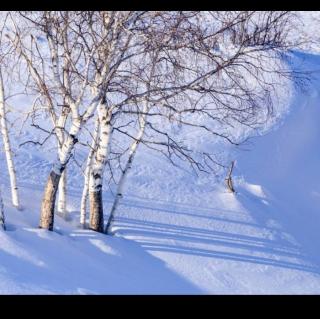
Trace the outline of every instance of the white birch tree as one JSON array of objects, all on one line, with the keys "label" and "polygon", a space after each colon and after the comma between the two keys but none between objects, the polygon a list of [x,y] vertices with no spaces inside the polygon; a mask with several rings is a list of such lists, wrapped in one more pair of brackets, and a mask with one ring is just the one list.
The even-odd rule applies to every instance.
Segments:
[{"label": "white birch tree", "polygon": [[[56,200],[56,196],[61,176],[69,160],[78,136],[83,126],[94,113],[103,95],[104,89],[104,83],[107,76],[108,65],[105,65],[101,70],[97,84],[100,88],[82,113],[80,109],[89,81],[89,69],[92,56],[97,48],[93,47],[87,53],[82,71],[78,70],[75,61],[79,61],[79,56],[72,55],[68,50],[64,50],[63,59],[66,55],[69,62],[69,69],[63,71],[68,72],[69,81],[65,82],[62,78],[63,74],[59,60],[58,49],[59,41],[66,45],[66,38],[61,37],[61,25],[52,23],[56,20],[47,11],[38,15],[33,21],[37,32],[43,32],[47,38],[47,47],[49,50],[51,59],[47,62],[43,57],[40,58],[41,62],[40,67],[35,61],[35,55],[32,50],[30,54],[23,41],[22,32],[15,21],[15,31],[14,38],[10,38],[14,44],[18,54],[20,54],[25,61],[38,91],[46,102],[53,124],[58,139],[61,146],[57,154],[57,158],[49,175],[45,189],[41,207],[40,227],[53,231],[54,215],[54,209]],[[55,91],[57,87],[63,102],[65,101],[70,111],[70,127],[68,130],[58,125],[65,119],[65,113],[61,112],[60,116],[56,114]],[[71,20],[63,15],[63,21],[66,28],[72,23],[78,24],[79,16],[74,15]],[[45,67],[52,70],[52,78],[41,77],[42,69],[44,63],[50,63]],[[81,74],[80,80],[72,87],[68,87],[71,81],[71,73],[76,73]],[[31,39],[35,49],[39,54],[39,50],[34,35]],[[82,54],[82,49],[77,50],[72,50],[74,54]],[[78,36],[74,39],[73,46],[78,42]],[[64,131],[66,138],[63,137],[62,131]],[[55,89],[51,86],[53,81]],[[32,18],[28,16],[28,21]],[[61,49],[66,49],[63,45]],[[83,63],[83,60],[77,63]]]},{"label": "white birch tree", "polygon": [[1,188],[0,191],[0,225],[3,230],[6,230],[5,218],[4,211],[4,207],[3,202]]},{"label": "white birch tree", "polygon": [[4,60],[9,58],[6,56],[10,54],[11,48],[9,42],[4,39],[3,34],[7,21],[8,14],[4,14],[6,15],[2,15],[3,20],[3,24],[1,28],[0,35],[1,56],[0,65],[0,121],[1,133],[3,141],[4,151],[6,159],[9,176],[10,180],[12,204],[19,209],[20,204],[18,192],[17,181],[12,149],[10,141],[9,131],[7,123],[7,113],[6,104],[7,100],[6,95],[5,85],[3,77],[3,73],[2,69],[4,64],[5,66]]},{"label": "white birch tree", "polygon": [[133,141],[129,148],[128,158],[120,177],[110,215],[105,231],[109,230],[125,186],[125,182],[140,144],[160,152],[173,161],[174,157],[188,161],[192,167],[203,170],[203,165],[194,157],[194,153],[160,127],[152,122],[151,118],[159,117],[186,127],[196,127],[210,133],[214,136],[236,144],[231,137],[217,130],[213,123],[219,122],[222,128],[231,127],[235,122],[252,127],[259,124],[259,116],[272,106],[268,98],[276,83],[265,74],[281,72],[272,61],[276,59],[276,53],[286,49],[285,34],[286,13],[224,12],[124,12],[114,11],[44,12],[19,13],[19,19],[12,18],[13,28],[8,37],[15,49],[16,53],[24,62],[30,74],[26,85],[29,90],[40,96],[39,101],[51,121],[52,133],[57,139],[57,158],[48,177],[41,205],[40,227],[53,231],[56,197],[58,193],[58,211],[65,215],[66,205],[66,169],[82,131],[92,117],[96,116],[96,127],[86,165],[81,210],[80,225],[85,225],[88,193],[90,202],[90,229],[104,232],[103,191],[103,180],[114,132],[122,133],[114,125],[115,118],[124,114],[138,118],[135,136],[125,132]]},{"label": "white birch tree", "polygon": [[[49,176],[43,198],[41,209],[40,227],[51,230],[53,229],[53,216],[57,190],[62,174],[69,160],[81,130],[86,123],[94,114],[99,104],[105,100],[106,92],[121,63],[127,59],[133,54],[131,44],[133,34],[126,29],[139,17],[136,12],[82,12],[78,13],[44,12],[39,13],[21,14],[26,22],[31,22],[31,46],[26,42],[26,38],[15,20],[15,35],[10,38],[20,56],[25,60],[37,91],[42,96],[52,120],[53,128],[61,146],[58,152],[57,159]],[[59,126],[63,113],[57,114],[59,100],[69,108],[70,112],[69,118],[70,124],[68,129]],[[44,45],[49,53],[49,60],[46,56],[46,51],[42,54],[36,39],[39,33],[44,35]],[[91,94],[91,102],[84,103],[85,98],[89,97],[89,87]],[[67,67],[61,63],[65,58],[68,62]],[[65,138],[59,136],[63,130],[65,134]],[[99,196],[91,196],[99,202]],[[63,73],[67,71],[67,81]],[[100,113],[103,112],[103,108],[99,107]],[[32,32],[36,33],[33,37]]]},{"label": "white birch tree", "polygon": [[9,136],[9,132],[7,124],[5,95],[4,86],[1,67],[0,68],[0,116],[1,132],[3,140],[4,150],[6,158],[8,171],[10,179],[12,204],[19,209],[20,206],[16,176],[13,158],[13,154],[12,150]]},{"label": "white birch tree", "polygon": [[98,112],[99,124],[99,136],[97,145],[97,149],[92,160],[89,178],[89,186],[90,208],[90,223],[89,225],[90,229],[98,231],[103,233],[103,211],[102,188],[102,182],[109,149],[109,143],[111,136],[112,127],[111,124],[112,112],[112,108],[108,107],[105,100],[99,105]]}]

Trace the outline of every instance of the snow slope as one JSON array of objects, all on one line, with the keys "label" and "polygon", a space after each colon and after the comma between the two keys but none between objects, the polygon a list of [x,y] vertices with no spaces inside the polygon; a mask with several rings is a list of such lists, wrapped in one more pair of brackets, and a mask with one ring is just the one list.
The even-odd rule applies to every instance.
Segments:
[{"label": "snow slope", "polygon": [[[124,199],[120,205],[115,224],[115,236],[107,236],[78,228],[80,198],[83,179],[74,165],[69,171],[68,208],[70,219],[66,221],[56,215],[55,232],[37,229],[43,184],[50,168],[51,154],[29,147],[21,148],[16,156],[18,179],[24,209],[19,211],[11,207],[8,176],[4,168],[0,173],[8,231],[0,231],[0,294],[275,294],[320,294],[320,256],[318,246],[320,239],[320,215],[318,211],[320,204],[319,164],[320,106],[320,55],[299,52],[295,52],[293,61],[296,67],[314,71],[312,80],[307,90],[303,91],[296,89],[289,105],[289,112],[285,115],[286,107],[281,106],[284,116],[268,134],[252,138],[248,143],[235,150],[230,150],[229,156],[236,159],[235,176],[236,195],[228,193],[222,183],[218,183],[210,176],[196,174],[169,165],[165,160],[143,149],[138,155],[129,177]],[[104,195],[106,213],[110,209],[112,194],[106,189]],[[5,167],[4,157],[1,153],[0,164]],[[28,137],[23,135],[21,141]]]}]

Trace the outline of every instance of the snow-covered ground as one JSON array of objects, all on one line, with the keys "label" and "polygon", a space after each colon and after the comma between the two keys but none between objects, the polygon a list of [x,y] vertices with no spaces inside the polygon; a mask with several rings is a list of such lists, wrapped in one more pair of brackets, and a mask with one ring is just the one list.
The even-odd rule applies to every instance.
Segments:
[{"label": "snow-covered ground", "polygon": [[[56,215],[55,232],[38,229],[40,204],[44,183],[51,165],[50,152],[37,151],[32,145],[20,149],[15,157],[23,210],[17,210],[11,206],[8,178],[3,153],[0,160],[2,169],[0,173],[6,214],[7,232],[0,231],[0,293],[5,294],[102,294],[283,294],[320,294],[320,255],[318,247],[320,240],[320,173],[319,169],[320,103],[320,55],[315,47],[304,47],[304,51],[293,53],[294,66],[312,71],[312,80],[305,90],[295,87],[289,98],[276,108],[281,111],[282,117],[265,135],[252,138],[238,149],[229,149],[229,159],[237,159],[234,174],[236,194],[228,193],[223,183],[217,183],[213,177],[204,174],[197,176],[192,172],[172,166],[164,159],[141,148],[129,177],[124,198],[119,208],[114,228],[116,236],[109,236],[78,228],[81,190],[83,179],[75,165],[69,169],[68,208],[70,219],[66,221]],[[104,195],[105,213],[109,211],[113,196],[106,188]],[[311,23],[316,16],[306,13],[306,24]],[[27,139],[27,135],[20,135],[21,142]],[[306,32],[312,32],[312,28],[308,27]]]}]

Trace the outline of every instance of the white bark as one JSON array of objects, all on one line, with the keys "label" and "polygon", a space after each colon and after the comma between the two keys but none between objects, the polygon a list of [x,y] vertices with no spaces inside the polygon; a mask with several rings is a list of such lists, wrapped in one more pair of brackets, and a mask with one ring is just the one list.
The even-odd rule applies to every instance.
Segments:
[{"label": "white bark", "polygon": [[110,121],[111,121],[112,112],[105,104],[101,104],[98,109],[99,124],[99,135],[97,143],[97,150],[93,159],[92,164],[89,182],[89,188],[91,192],[95,192],[99,190],[102,186],[102,180],[108,154],[110,141],[111,131],[111,125]]},{"label": "white bark", "polygon": [[0,226],[4,229],[2,230],[6,230],[5,222],[4,207],[2,198],[1,189],[0,190]]},{"label": "white bark", "polygon": [[[62,174],[59,182],[58,193],[58,206],[57,210],[61,217],[66,218],[67,218],[66,203],[66,195],[67,177],[67,173],[66,168],[65,168]],[[61,146],[63,145],[65,138],[65,131],[64,133],[66,121],[69,113],[69,109],[65,106],[62,110],[61,116],[59,117],[57,130],[58,143],[58,147],[59,153],[61,150]]]},{"label": "white bark", "polygon": [[112,112],[112,108],[108,108],[105,103],[101,103],[98,109],[98,114],[100,126],[99,131],[99,136],[97,146],[97,150],[93,159],[92,166],[90,172],[89,184],[90,202],[90,217],[89,228],[95,231],[102,232],[104,229],[103,214],[102,187],[103,177],[109,150],[110,138],[112,130],[111,125]]},{"label": "white bark", "polygon": [[64,170],[71,156],[71,153],[77,140],[77,136],[78,136],[82,127],[86,122],[91,115],[95,110],[99,102],[99,95],[93,99],[91,104],[87,110],[82,117],[79,116],[78,109],[75,109],[75,105],[70,106],[72,111],[72,122],[70,130],[68,135],[59,151],[58,157],[54,164],[53,168],[48,178],[45,190],[43,197],[41,206],[40,221],[40,227],[49,230],[53,231],[54,219],[54,208],[59,181]]},{"label": "white bark", "polygon": [[[89,72],[92,60],[96,51],[100,48],[100,44],[93,45],[91,52],[85,58],[86,64],[82,73],[80,87],[74,93],[68,83],[69,79],[64,78],[65,82],[64,84],[60,77],[61,71],[58,52],[57,45],[51,34],[51,23],[48,24],[49,29],[45,31],[48,41],[49,49],[51,57],[51,62],[48,61],[48,65],[53,72],[53,76],[47,81],[47,77],[43,77],[40,70],[32,59],[34,52],[29,53],[26,49],[21,37],[22,33],[13,18],[13,24],[15,28],[15,35],[14,39],[8,36],[17,51],[25,60],[31,75],[41,94],[47,101],[50,114],[58,137],[59,133],[59,124],[61,117],[58,119],[55,110],[56,106],[53,98],[56,88],[70,109],[71,115],[71,126],[68,133],[66,133],[64,139],[59,148],[57,157],[52,170],[49,175],[42,202],[40,222],[40,227],[51,230],[53,229],[54,215],[54,209],[59,182],[62,174],[68,162],[80,131],[83,126],[96,110],[97,107],[105,93],[106,87],[109,83],[110,71],[109,73],[111,60],[105,59],[101,69],[95,76],[96,82],[96,88],[93,99],[81,116],[80,109],[87,88],[89,84]],[[64,33],[65,46],[65,65],[73,63],[73,58],[69,55],[67,33]],[[31,42],[37,45],[33,35]],[[108,52],[107,57],[111,59],[113,55]],[[54,82],[55,87],[53,92],[52,79]],[[67,77],[66,73],[62,74]]]},{"label": "white bark", "polygon": [[80,216],[80,223],[83,228],[85,227],[86,223],[87,202],[89,187],[90,172],[91,172],[93,157],[95,155],[95,151],[97,146],[97,141],[99,130],[99,117],[97,117],[95,125],[95,128],[90,150],[88,156],[85,170],[84,175],[84,184],[81,201]]},{"label": "white bark", "polygon": [[18,189],[16,179],[16,174],[15,170],[10,142],[7,124],[6,119],[6,113],[5,102],[4,87],[1,69],[0,70],[0,115],[1,133],[3,138],[3,142],[4,148],[7,164],[10,180],[11,188],[12,202],[14,206],[19,208],[19,202]]},{"label": "white bark", "polygon": [[95,111],[99,103],[100,97],[98,94],[92,101],[87,109],[84,114],[80,117],[77,106],[75,105],[71,105],[72,117],[72,121],[70,129],[66,139],[65,139],[61,148],[59,152],[58,158],[54,164],[53,170],[56,175],[61,175],[65,167],[71,156],[71,153],[77,141],[77,138],[82,128],[86,122]]},{"label": "white bark", "polygon": [[63,217],[66,218],[66,180],[66,168],[65,168],[62,174],[59,182],[58,193],[58,205],[57,209],[59,214]]}]

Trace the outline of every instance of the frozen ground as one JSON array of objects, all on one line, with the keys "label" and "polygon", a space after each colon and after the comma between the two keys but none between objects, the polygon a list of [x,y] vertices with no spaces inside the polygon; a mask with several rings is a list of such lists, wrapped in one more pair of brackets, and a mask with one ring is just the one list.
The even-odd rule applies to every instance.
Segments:
[{"label": "frozen ground", "polygon": [[[171,166],[164,160],[144,150],[139,154],[129,178],[125,197],[119,209],[114,229],[117,234],[112,237],[77,228],[79,217],[79,199],[81,195],[82,176],[71,170],[69,179],[68,206],[70,220],[66,221],[56,215],[55,232],[37,229],[43,184],[50,167],[50,154],[32,151],[32,147],[24,148],[17,153],[16,160],[23,210],[19,211],[11,207],[8,178],[4,169],[0,172],[8,231],[0,231],[0,294],[48,294],[162,294],[320,294],[320,255],[319,251],[320,233],[320,172],[319,168],[320,156],[319,140],[320,132],[320,73],[314,71],[312,80],[307,90],[303,91],[296,89],[286,108],[282,105],[283,118],[265,135],[253,138],[238,150],[230,150],[230,158],[236,159],[235,176],[236,195],[228,193],[223,184],[217,184],[212,177],[199,176]],[[298,52],[294,54],[295,65],[313,71],[320,69],[320,55],[313,49],[314,54]],[[112,198],[111,192],[105,189],[105,212],[109,210]],[[1,165],[5,169],[5,162],[1,154]]]}]

